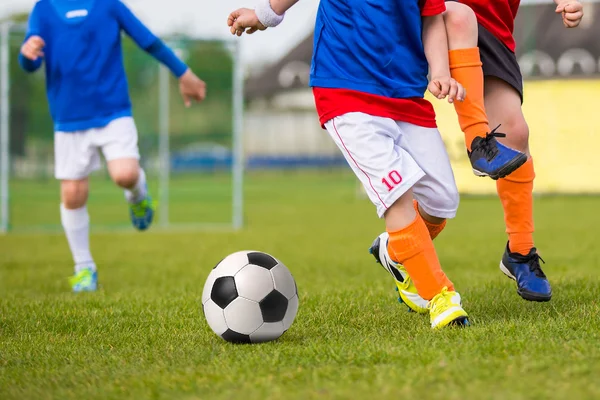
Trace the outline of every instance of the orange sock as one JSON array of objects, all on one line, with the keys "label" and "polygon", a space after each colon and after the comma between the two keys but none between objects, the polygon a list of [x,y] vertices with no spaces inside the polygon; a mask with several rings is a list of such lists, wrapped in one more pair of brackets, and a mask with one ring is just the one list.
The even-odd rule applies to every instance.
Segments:
[{"label": "orange sock", "polygon": [[449,290],[454,290],[453,284],[448,278],[442,270],[432,240],[425,224],[421,216],[417,213],[415,220],[408,226],[400,230],[393,232],[389,232],[390,238],[388,244],[388,249],[392,251],[396,258],[406,269],[414,283],[420,296],[426,300],[430,300],[436,295],[446,286]]},{"label": "orange sock", "polygon": [[450,69],[452,78],[461,83],[466,90],[467,95],[464,101],[455,101],[454,104],[458,119],[461,129],[465,135],[466,146],[470,150],[473,139],[478,136],[484,137],[490,130],[484,104],[484,78],[480,56],[479,49],[476,47],[464,49],[450,50],[449,55]]},{"label": "orange sock", "polygon": [[[429,232],[431,239],[433,240],[442,232],[446,225],[446,220],[439,224],[435,224],[428,221],[423,218],[423,222],[424,222]],[[417,200],[413,200],[413,204],[416,212],[420,214],[420,213]]]},{"label": "orange sock", "polygon": [[526,256],[534,245],[533,238],[534,227],[533,218],[533,183],[535,176],[534,167],[532,158],[529,158],[527,162],[508,176],[497,181],[497,191],[503,206],[506,226],[506,231],[509,236],[509,248],[511,252],[519,253]]}]

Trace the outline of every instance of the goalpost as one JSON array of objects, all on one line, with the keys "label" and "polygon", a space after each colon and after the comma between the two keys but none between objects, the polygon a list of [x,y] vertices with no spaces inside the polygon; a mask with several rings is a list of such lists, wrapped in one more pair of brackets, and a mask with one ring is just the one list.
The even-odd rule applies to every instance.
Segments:
[{"label": "goalpost", "polygon": [[[155,229],[240,229],[243,224],[243,185],[244,167],[242,133],[243,127],[243,74],[238,42],[178,36],[165,39],[199,76],[207,82],[208,96],[205,102],[186,110],[178,97],[177,83],[168,70],[138,49],[128,39],[124,39],[124,61],[129,81],[135,119],[138,126],[141,161],[147,173],[151,192],[157,204]],[[58,231],[60,227],[58,208],[60,187],[53,177],[52,124],[49,117],[44,92],[44,77],[42,71],[29,76],[18,69],[17,59],[24,32],[24,26],[5,23],[0,25],[0,233],[19,231]],[[90,176],[90,205],[93,229],[99,230],[127,228],[128,221],[122,194],[108,179],[105,169]]]}]

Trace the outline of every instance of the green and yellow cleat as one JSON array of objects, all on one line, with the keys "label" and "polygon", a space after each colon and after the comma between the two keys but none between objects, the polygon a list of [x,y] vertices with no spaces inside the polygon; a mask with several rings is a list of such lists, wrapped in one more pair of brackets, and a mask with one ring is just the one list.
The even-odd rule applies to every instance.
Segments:
[{"label": "green and yellow cleat", "polygon": [[77,293],[82,292],[92,292],[98,290],[98,283],[97,272],[93,266],[80,269],[77,273],[69,279],[73,292]]},{"label": "green and yellow cleat", "polygon": [[138,203],[134,204],[130,204],[130,216],[133,226],[138,230],[143,231],[147,229],[151,226],[153,220],[154,214],[154,205],[150,197],[148,195],[145,199]]},{"label": "green and yellow cleat", "polygon": [[445,286],[439,294],[438,294],[430,301],[428,306],[430,314],[431,326],[434,329],[439,329],[444,327],[453,325],[458,326],[469,326],[468,315],[462,307],[460,295],[454,291],[450,291]]},{"label": "green and yellow cleat", "polygon": [[391,259],[387,250],[387,245],[389,237],[388,233],[384,232],[375,239],[369,250],[379,264],[380,264],[391,274],[394,279],[399,298],[399,302],[406,304],[410,311],[416,312],[420,314],[426,314],[429,312],[428,305],[428,301],[424,299],[419,295],[415,286],[407,272],[402,265]]}]

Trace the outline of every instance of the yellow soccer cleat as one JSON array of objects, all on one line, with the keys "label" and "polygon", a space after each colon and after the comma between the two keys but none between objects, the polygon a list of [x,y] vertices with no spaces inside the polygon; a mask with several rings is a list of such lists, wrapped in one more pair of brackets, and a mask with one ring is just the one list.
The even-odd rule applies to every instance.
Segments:
[{"label": "yellow soccer cleat", "polygon": [[406,304],[410,310],[421,314],[425,314],[429,312],[428,305],[428,301],[419,296],[416,288],[409,275],[402,265],[392,260],[387,250],[387,245],[389,237],[388,233],[384,232],[375,239],[370,249],[370,253],[375,257],[376,261],[384,267],[392,276],[396,284],[396,290],[399,296],[399,302]]},{"label": "yellow soccer cleat", "polygon": [[450,291],[445,286],[439,294],[438,294],[430,301],[428,306],[430,314],[431,325],[433,329],[439,329],[450,325],[463,326],[469,326],[468,315],[464,309],[462,308],[460,295],[454,291]]}]

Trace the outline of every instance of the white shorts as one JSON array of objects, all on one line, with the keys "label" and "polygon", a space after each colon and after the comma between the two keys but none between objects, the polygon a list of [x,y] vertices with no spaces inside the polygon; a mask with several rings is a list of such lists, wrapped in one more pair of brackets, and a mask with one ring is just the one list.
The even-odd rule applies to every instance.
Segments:
[{"label": "white shorts", "polygon": [[76,180],[84,178],[101,167],[101,163],[99,151],[101,150],[107,161],[118,159],[131,158],[139,159],[138,140],[138,132],[132,117],[124,117],[113,120],[105,127],[73,132],[56,132],[54,145],[55,153],[55,178],[62,180]]},{"label": "white shorts", "polygon": [[377,117],[362,113],[348,113],[328,121],[325,127],[362,183],[370,199],[376,206],[379,217],[383,217],[388,207],[413,187],[413,195],[424,211],[433,216],[441,218],[454,218],[458,207],[459,196],[449,158],[439,132],[436,128],[426,128],[403,122],[398,122],[388,118]]}]

